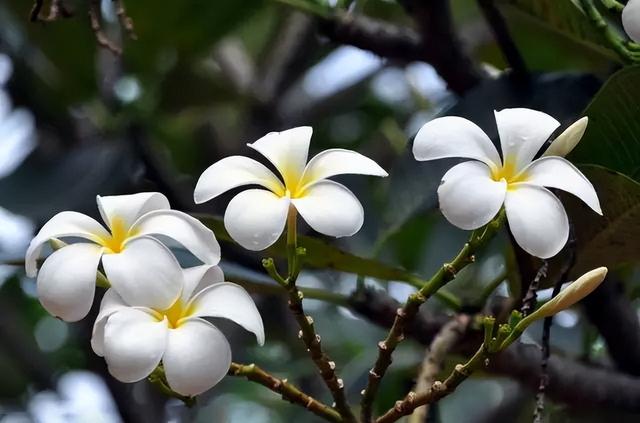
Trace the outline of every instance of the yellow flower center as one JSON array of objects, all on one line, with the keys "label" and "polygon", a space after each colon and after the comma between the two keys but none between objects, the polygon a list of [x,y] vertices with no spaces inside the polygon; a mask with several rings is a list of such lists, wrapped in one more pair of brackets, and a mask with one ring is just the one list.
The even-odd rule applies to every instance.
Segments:
[{"label": "yellow flower center", "polygon": [[119,253],[123,250],[125,241],[129,238],[135,235],[134,231],[128,230],[123,219],[119,217],[113,217],[110,221],[110,227],[111,233],[110,237],[98,237],[99,244],[105,247],[105,253]]},{"label": "yellow flower center", "polygon": [[193,310],[189,307],[179,298],[172,306],[165,310],[161,312],[157,312],[156,318],[161,322],[165,317],[167,318],[169,327],[173,329],[178,328],[182,324],[181,320],[190,315]]},{"label": "yellow flower center", "polygon": [[510,185],[522,182],[524,182],[528,179],[528,175],[524,172],[518,172],[516,166],[515,160],[510,157],[506,157],[503,167],[496,167],[491,170],[493,180],[500,181],[504,179],[507,183],[509,188]]}]

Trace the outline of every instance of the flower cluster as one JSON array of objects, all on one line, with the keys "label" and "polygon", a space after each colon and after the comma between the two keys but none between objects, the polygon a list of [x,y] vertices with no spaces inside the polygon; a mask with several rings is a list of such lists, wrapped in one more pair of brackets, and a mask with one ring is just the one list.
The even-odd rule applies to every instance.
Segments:
[{"label": "flower cluster", "polygon": [[[98,208],[105,226],[88,216],[70,210],[57,214],[43,226],[26,251],[25,265],[28,276],[37,276],[37,294],[46,311],[69,322],[85,318],[93,303],[97,281],[103,275],[110,288],[104,293],[90,342],[95,353],[105,358],[111,374],[123,382],[134,382],[149,376],[160,368],[164,381],[175,393],[194,397],[215,385],[229,371],[232,350],[223,334],[205,318],[220,317],[231,320],[256,335],[259,345],[265,341],[263,323],[253,300],[242,287],[226,281],[219,266],[220,248],[213,232],[192,216],[171,209],[168,200],[160,193],[140,193],[131,195],[97,197]],[[561,202],[546,187],[561,189],[578,196],[597,213],[602,213],[595,189],[582,173],[563,158],[577,144],[586,129],[587,119],[578,120],[552,143],[537,160],[538,151],[560,125],[555,119],[541,112],[525,109],[508,109],[495,113],[502,150],[502,157],[486,134],[472,122],[455,116],[436,119],[424,125],[415,138],[413,153],[418,161],[457,157],[473,159],[454,166],[444,176],[438,192],[442,214],[453,224],[468,231],[488,224],[504,208],[515,241],[530,254],[545,258],[557,254],[567,241],[570,224]],[[363,206],[348,188],[328,178],[346,173],[385,177],[387,173],[374,161],[354,151],[330,148],[307,161],[312,130],[309,126],[268,134],[248,146],[266,158],[280,175],[249,157],[231,156],[214,163],[201,175],[194,192],[195,203],[206,202],[229,190],[246,185],[262,186],[243,191],[230,200],[223,221],[232,239],[249,250],[263,250],[277,242],[288,222],[293,225],[298,213],[315,231],[334,237],[351,236],[361,228],[364,218]],[[605,270],[575,285],[552,303],[554,312],[587,294],[604,278]],[[204,264],[183,269],[169,248],[175,241]],[[47,242],[57,247],[38,268],[38,260]],[[65,244],[60,238],[77,242]]]}]

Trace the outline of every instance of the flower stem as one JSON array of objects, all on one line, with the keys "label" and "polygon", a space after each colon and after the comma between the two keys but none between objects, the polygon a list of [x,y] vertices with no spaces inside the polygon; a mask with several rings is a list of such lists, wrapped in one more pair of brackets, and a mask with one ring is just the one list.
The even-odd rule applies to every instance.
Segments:
[{"label": "flower stem", "polygon": [[443,382],[435,381],[427,391],[417,394],[411,391],[402,401],[397,401],[395,405],[379,418],[375,420],[375,423],[391,423],[396,421],[405,416],[412,414],[415,409],[423,405],[431,404],[450,394],[465,380],[470,376],[472,372],[483,366],[489,354],[483,343],[471,359],[464,364],[458,364],[450,374]]},{"label": "flower stem", "polygon": [[294,207],[290,207],[287,223],[287,245],[288,273],[287,278],[282,281],[277,280],[282,279],[276,271],[272,261],[268,259],[262,262],[269,274],[287,290],[289,300],[288,306],[300,328],[299,336],[303,341],[325,384],[330,390],[335,403],[335,408],[346,422],[355,422],[355,418],[347,402],[344,390],[344,383],[337,375],[335,369],[336,365],[324,351],[321,345],[321,337],[316,333],[313,318],[305,314],[303,306],[304,295],[295,284],[300,271],[300,263],[304,250],[297,248],[297,232],[296,223],[297,213]]},{"label": "flower stem", "polygon": [[504,219],[504,209],[492,221],[483,228],[473,232],[469,240],[451,262],[443,264],[439,270],[424,284],[420,290],[410,296],[402,307],[397,310],[394,322],[386,338],[378,344],[378,357],[373,367],[369,372],[368,383],[362,394],[361,407],[361,419],[363,423],[371,422],[373,403],[381,381],[392,361],[392,355],[399,343],[404,339],[406,326],[416,315],[420,306],[438,291],[444,285],[455,278],[456,274],[467,265],[476,260],[474,254],[496,234]]},{"label": "flower stem", "polygon": [[303,392],[295,386],[291,384],[285,379],[280,379],[268,373],[254,364],[246,365],[235,363],[231,363],[228,375],[235,376],[245,377],[249,380],[260,384],[275,392],[280,394],[282,398],[290,402],[304,407],[316,415],[329,421],[339,423],[344,421],[341,415],[331,407],[317,400]]},{"label": "flower stem", "polygon": [[182,395],[172,390],[167,383],[165,373],[162,365],[159,365],[148,377],[149,382],[157,386],[162,393],[167,396],[181,400],[187,407],[192,408],[196,403],[196,398]]}]

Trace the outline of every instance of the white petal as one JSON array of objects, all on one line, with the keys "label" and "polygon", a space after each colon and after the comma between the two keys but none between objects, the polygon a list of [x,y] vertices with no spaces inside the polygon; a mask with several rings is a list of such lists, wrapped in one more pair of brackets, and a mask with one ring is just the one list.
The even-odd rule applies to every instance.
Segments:
[{"label": "white petal", "polygon": [[233,156],[224,158],[207,168],[200,177],[194,191],[194,201],[198,204],[208,201],[229,190],[241,186],[255,184],[263,186],[268,189],[277,193],[284,194],[284,186],[277,176],[266,167],[260,163],[252,159],[241,156]]},{"label": "white petal", "polygon": [[498,212],[503,205],[508,184],[504,180],[494,181],[491,177],[491,170],[483,163],[475,161],[470,161],[456,165],[445,174],[438,189],[438,194],[441,211],[447,220],[454,225],[465,230],[470,230],[478,228],[488,223]]},{"label": "white petal", "polygon": [[505,165],[509,163],[515,164],[515,170],[521,170],[531,162],[542,146],[547,141],[551,135],[560,125],[558,121],[552,117],[544,113],[534,110],[522,108],[515,108],[513,109],[505,109],[495,113],[496,121],[500,139],[504,161]]},{"label": "white petal", "polygon": [[309,184],[332,176],[344,174],[359,174],[385,177],[389,174],[383,169],[373,160],[361,154],[354,151],[342,149],[330,149],[322,152],[313,157],[309,162],[306,167],[302,178],[301,185]]},{"label": "white petal", "polygon": [[350,236],[356,233],[362,226],[364,219],[364,211],[361,204],[353,193],[341,184],[328,180],[323,180],[308,187],[302,197],[293,199],[292,202],[305,221],[316,231],[330,236],[339,237]]},{"label": "white petal", "polygon": [[140,380],[148,376],[158,365],[166,349],[168,333],[168,325],[166,319],[159,321],[152,315],[142,310],[131,308],[127,308],[116,312],[109,317],[104,329],[104,356],[107,362],[109,371],[115,378],[123,382],[130,383]]},{"label": "white petal", "polygon": [[278,170],[282,175],[286,185],[291,187],[296,185],[302,174],[307,163],[309,146],[313,131],[311,127],[298,127],[280,132],[271,132],[248,146],[256,150],[266,157]]},{"label": "white petal", "polygon": [[500,167],[501,160],[495,147],[484,131],[472,122],[464,118],[453,116],[449,116],[435,119],[422,126],[415,138],[413,148],[413,154],[417,160],[423,161],[447,158],[472,158],[486,163],[491,168]]},{"label": "white petal", "polygon": [[113,228],[117,218],[120,221],[124,229],[130,228],[137,219],[144,214],[154,210],[171,209],[167,199],[163,194],[154,192],[145,192],[128,195],[104,196],[97,196],[98,207],[102,217],[109,227]]},{"label": "white petal", "polygon": [[170,307],[179,296],[183,286],[182,275],[182,269],[170,250],[158,241],[149,237],[140,237],[128,242],[122,252],[114,254],[105,254],[102,260],[106,275],[112,286],[125,302],[131,306],[149,307],[158,310],[164,310]]},{"label": "white petal", "polygon": [[544,157],[533,162],[524,172],[527,183],[564,190],[576,196],[586,203],[589,207],[602,216],[602,211],[597,194],[593,186],[587,178],[572,164],[564,158],[551,156],[549,157]]},{"label": "white petal", "polygon": [[509,226],[516,241],[525,251],[534,256],[542,258],[549,258],[557,254],[566,243],[569,233],[569,222],[565,211],[560,201],[547,189],[534,185],[521,183],[512,185],[506,195],[505,205]]},{"label": "white petal", "polygon": [[251,189],[240,193],[229,202],[224,218],[225,227],[233,239],[244,248],[254,251],[262,250],[275,243],[282,233],[286,222],[290,201],[288,197],[279,197],[269,191],[258,189]]},{"label": "white petal", "polygon": [[228,319],[233,321],[249,331],[255,334],[259,344],[263,345],[265,337],[263,323],[261,317],[253,300],[246,290],[240,286],[229,282],[213,284],[196,294],[191,303],[189,309],[192,310],[191,316],[200,317],[219,317]]},{"label": "white petal", "polygon": [[45,261],[38,275],[37,284],[38,297],[43,306],[49,313],[66,321],[77,321],[85,317],[91,308],[94,298],[97,269],[103,249],[99,245],[84,243],[79,243],[66,246],[52,253]]},{"label": "white petal", "polygon": [[104,330],[108,317],[114,313],[129,306],[124,301],[117,293],[114,289],[108,289],[105,293],[102,299],[99,313],[96,319],[92,330],[91,345],[94,352],[99,356],[104,356]]},{"label": "white petal", "polygon": [[218,263],[220,259],[220,247],[213,232],[198,220],[182,212],[174,210],[158,210],[146,214],[139,218],[132,227],[131,231],[135,236],[144,235],[165,235],[177,241],[204,263],[214,265]]},{"label": "white petal", "polygon": [[583,117],[571,125],[560,135],[554,140],[544,153],[543,156],[556,156],[565,157],[572,151],[582,138],[586,130],[588,123],[588,117]]},{"label": "white petal", "polygon": [[625,31],[632,40],[640,44],[640,0],[629,0],[622,13],[622,23]]},{"label": "white petal", "polygon": [[224,282],[224,275],[222,270],[219,266],[201,265],[183,269],[184,286],[182,291],[181,298],[184,304],[188,303],[191,299],[193,295],[201,291],[207,287],[217,283]]},{"label": "white petal", "polygon": [[26,272],[29,277],[34,277],[37,272],[37,263],[43,244],[52,238],[69,237],[79,237],[91,240],[97,243],[103,238],[109,238],[109,234],[102,225],[88,216],[76,212],[66,211],[57,214],[48,221],[41,229],[31,242],[27,250],[25,257],[25,264]]},{"label": "white petal", "polygon": [[198,395],[214,386],[227,374],[231,361],[231,350],[228,342],[224,336],[219,330],[209,323],[200,319],[195,319],[185,323],[176,329],[169,330],[167,348],[163,360],[164,368],[168,384],[174,391],[183,395],[192,396]]}]

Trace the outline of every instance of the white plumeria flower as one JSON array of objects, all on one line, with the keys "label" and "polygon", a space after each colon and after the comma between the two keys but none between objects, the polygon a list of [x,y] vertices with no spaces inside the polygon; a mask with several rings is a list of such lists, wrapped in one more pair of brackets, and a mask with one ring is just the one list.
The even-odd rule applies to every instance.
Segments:
[{"label": "white plumeria flower", "polygon": [[541,258],[549,258],[558,253],[566,243],[569,233],[568,219],[561,201],[545,187],[561,189],[577,196],[596,212],[602,214],[598,198],[593,186],[583,174],[564,158],[552,154],[565,154],[573,148],[584,132],[586,119],[578,121],[553,142],[547,151],[551,153],[533,161],[539,150],[555,130],[560,126],[559,122],[547,114],[532,109],[504,109],[495,114],[503,155],[502,159],[488,136],[475,124],[461,117],[442,117],[429,122],[422,127],[416,136],[413,148],[414,157],[420,161],[459,157],[474,159],[454,166],[444,176],[438,190],[440,209],[450,223],[465,230],[477,229],[492,220],[504,205],[510,228],[517,243],[528,253]]},{"label": "white plumeria flower", "polygon": [[[184,213],[171,209],[166,197],[159,193],[139,193],[131,195],[97,197],[99,211],[109,230],[92,218],[80,213],[67,211],[57,214],[46,223],[31,242],[27,250],[25,260],[26,274],[31,277],[37,276],[37,289],[39,300],[48,312],[67,321],[77,321],[86,316],[93,302],[98,265],[101,261],[112,287],[131,303],[136,303],[150,296],[161,295],[167,308],[181,293],[168,278],[167,268],[173,264],[166,262],[164,252],[151,240],[150,235],[164,235],[177,241],[204,263],[214,265],[220,261],[220,247],[213,233],[199,221]],[[93,242],[70,244],[54,252],[47,258],[38,273],[37,262],[44,244],[49,240],[64,237],[82,238]],[[137,287],[151,280],[157,288],[153,291],[146,291]]]},{"label": "white plumeria flower", "polygon": [[327,178],[342,174],[359,174],[381,176],[389,175],[374,161],[356,152],[343,149],[329,149],[318,154],[307,163],[308,153],[312,131],[312,127],[299,127],[280,132],[273,132],[248,145],[266,157],[282,175],[282,181],[266,167],[253,159],[241,156],[227,157],[213,164],[201,175],[194,192],[195,203],[203,203],[233,188],[245,185],[260,185],[266,189],[251,189],[241,192],[230,201],[224,216],[225,227],[233,239],[246,249],[257,251],[268,247],[277,241],[284,229],[290,207],[294,207],[314,230],[329,236],[340,237],[353,235],[361,228],[364,218],[362,205],[351,191],[344,186]]},{"label": "white plumeria flower", "polygon": [[[225,282],[222,272],[218,266],[202,265],[182,270],[170,251],[154,240],[150,240],[157,243],[160,251],[164,251],[164,260],[171,264],[167,278],[174,288],[143,298],[143,302],[131,303],[123,298],[137,295],[129,284],[117,292],[110,288],[103,298],[98,316],[94,325],[91,343],[94,353],[105,358],[110,372],[116,379],[128,383],[139,381],[150,375],[162,361],[167,381],[171,389],[182,395],[195,396],[213,387],[227,374],[231,361],[231,348],[225,337],[217,328],[201,317],[219,317],[229,319],[255,334],[259,344],[263,345],[265,336],[262,319],[251,297],[243,288],[233,283]],[[139,281],[139,289],[150,293],[157,291],[157,286],[150,278]],[[181,293],[177,301],[171,293],[176,290]]]},{"label": "white plumeria flower", "polygon": [[622,15],[622,21],[625,31],[632,40],[640,44],[640,0],[629,0],[623,10]]}]

